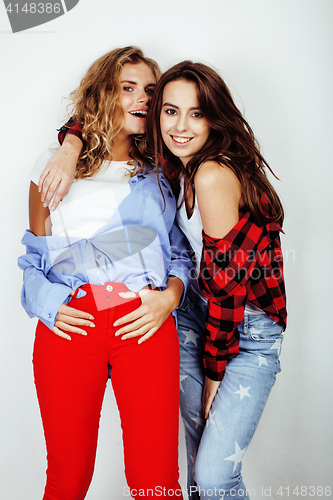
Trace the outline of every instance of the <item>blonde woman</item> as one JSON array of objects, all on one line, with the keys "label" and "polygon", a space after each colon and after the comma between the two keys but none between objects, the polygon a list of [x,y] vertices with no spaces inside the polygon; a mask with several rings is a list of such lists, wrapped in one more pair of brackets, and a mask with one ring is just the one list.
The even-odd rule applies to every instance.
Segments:
[{"label": "blonde woman", "polygon": [[[147,164],[139,149],[140,137],[144,131],[148,104],[159,75],[158,65],[135,47],[124,47],[110,52],[93,63],[77,88],[72,94],[73,114],[82,125],[82,135],[85,143],[75,171],[76,180],[57,208],[50,211],[46,199],[41,203],[38,187],[39,176],[55,151],[49,150],[38,159],[32,177],[30,192],[30,229],[22,238],[28,252],[18,260],[24,272],[22,303],[29,315],[38,317],[33,359],[35,381],[46,441],[48,465],[44,500],[80,500],[85,498],[93,475],[100,415],[109,369],[122,425],[126,476],[130,493],[134,497],[161,498],[182,498],[178,480],[178,427],[179,347],[175,325],[171,313],[178,305],[188,278],[190,262],[186,254],[186,240],[174,223],[176,204],[171,188],[164,175]],[[126,315],[135,331],[126,336],[120,334],[117,320]],[[70,140],[78,140],[73,134]]]}]

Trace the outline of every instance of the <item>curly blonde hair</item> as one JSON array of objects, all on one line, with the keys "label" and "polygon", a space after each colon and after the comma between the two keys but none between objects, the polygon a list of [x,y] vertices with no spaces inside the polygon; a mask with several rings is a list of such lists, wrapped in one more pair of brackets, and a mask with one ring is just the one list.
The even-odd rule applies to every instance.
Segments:
[{"label": "curly blonde hair", "polygon": [[[96,60],[90,67],[77,88],[70,95],[72,109],[69,115],[82,125],[82,137],[85,145],[79,157],[75,178],[79,179],[93,176],[101,167],[104,160],[112,158],[112,146],[113,140],[121,128],[123,113],[119,99],[121,91],[120,80],[120,73],[125,63],[136,64],[143,62],[149,66],[158,82],[161,72],[157,63],[153,60],[145,57],[143,53],[139,48],[132,46],[127,47],[114,49]],[[143,168],[144,157],[141,142],[143,135],[134,137],[129,156],[134,159],[135,170],[132,174],[137,173],[137,162],[141,162],[140,173]]]}]

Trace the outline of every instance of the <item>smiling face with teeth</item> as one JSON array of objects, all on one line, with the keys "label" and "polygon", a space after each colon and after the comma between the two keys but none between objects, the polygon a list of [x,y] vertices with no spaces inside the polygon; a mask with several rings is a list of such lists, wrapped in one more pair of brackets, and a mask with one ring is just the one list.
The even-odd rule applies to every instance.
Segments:
[{"label": "smiling face with teeth", "polygon": [[196,83],[182,79],[169,82],[164,86],[160,123],[161,132],[164,143],[175,156],[179,157],[185,167],[192,157],[199,151],[200,151],[207,141],[210,133],[210,126],[208,121],[202,114],[199,103]]},{"label": "smiling face with teeth", "polygon": [[156,81],[153,73],[150,67],[143,62],[135,64],[125,63],[120,73],[120,82],[121,88],[120,101],[123,112],[123,120],[121,130],[119,133],[124,139],[129,136],[145,133],[145,122],[149,101],[153,94]]}]

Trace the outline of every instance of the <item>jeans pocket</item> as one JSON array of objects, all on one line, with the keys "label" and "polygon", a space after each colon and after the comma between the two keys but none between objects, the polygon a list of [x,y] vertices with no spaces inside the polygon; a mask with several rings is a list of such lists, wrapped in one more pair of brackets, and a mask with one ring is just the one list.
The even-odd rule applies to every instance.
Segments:
[{"label": "jeans pocket", "polygon": [[186,295],[182,303],[177,309],[179,311],[185,312],[190,309],[193,302],[192,299],[189,294],[186,294]]},{"label": "jeans pocket", "polygon": [[248,331],[250,336],[252,340],[259,342],[264,342],[273,343],[280,339],[283,340],[283,327],[276,321],[269,317],[265,315],[256,316],[250,317],[248,325]]},{"label": "jeans pocket", "polygon": [[278,322],[267,316],[260,316],[252,317],[249,321],[248,329],[249,339],[252,344],[252,348],[261,359],[261,363],[265,358],[265,365],[270,359],[270,363],[273,363],[275,373],[278,373],[281,369],[279,359],[281,352],[283,337],[283,327]]}]

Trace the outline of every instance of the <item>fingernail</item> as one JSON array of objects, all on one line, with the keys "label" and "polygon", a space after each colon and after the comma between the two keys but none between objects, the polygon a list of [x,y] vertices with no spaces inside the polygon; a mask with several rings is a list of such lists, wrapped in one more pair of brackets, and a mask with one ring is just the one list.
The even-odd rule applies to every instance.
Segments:
[{"label": "fingernail", "polygon": [[89,316],[89,318],[87,319],[94,320],[94,317],[93,316]]},{"label": "fingernail", "polygon": [[54,211],[55,210],[55,206],[52,206],[51,209],[51,211]]},{"label": "fingernail", "polygon": [[38,188],[38,192],[41,192],[41,188],[39,186]]},{"label": "fingernail", "polygon": [[47,203],[43,203],[43,207],[46,208],[48,206]]},{"label": "fingernail", "polygon": [[81,334],[85,336],[87,336],[87,332],[83,331],[81,331]]},{"label": "fingernail", "polygon": [[113,325],[114,327],[119,326],[117,325],[119,324],[117,320],[116,323],[115,321]]},{"label": "fingernail", "polygon": [[125,334],[122,338],[121,336],[121,340],[126,340],[128,338]]},{"label": "fingernail", "polygon": [[[43,195],[41,198],[42,203],[43,201],[44,203],[45,198]],[[41,191],[40,189],[39,191]]]},{"label": "fingernail", "polygon": [[95,327],[95,325],[96,324],[92,323],[88,326],[93,327]]}]

